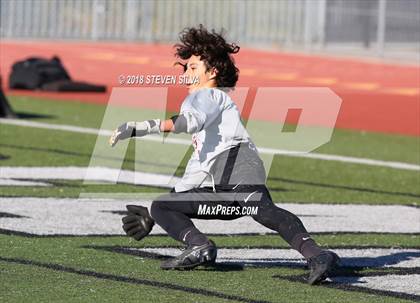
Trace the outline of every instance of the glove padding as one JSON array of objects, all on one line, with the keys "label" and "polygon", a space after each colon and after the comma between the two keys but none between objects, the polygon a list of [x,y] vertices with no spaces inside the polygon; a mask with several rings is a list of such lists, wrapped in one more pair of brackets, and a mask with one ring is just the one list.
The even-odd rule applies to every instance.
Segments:
[{"label": "glove padding", "polygon": [[154,225],[154,220],[150,215],[147,208],[145,207],[133,205],[127,205],[126,207],[128,211],[128,215],[122,218],[124,232],[129,236],[132,237],[136,240],[139,241],[148,235],[151,231]]},{"label": "glove padding", "polygon": [[131,122],[127,122],[121,125],[114,131],[109,140],[109,143],[112,147],[115,146],[118,141],[121,140],[136,136],[137,137],[141,137],[150,134],[156,134],[160,133],[160,119],[156,119],[150,120],[140,122],[136,122],[132,121]]}]

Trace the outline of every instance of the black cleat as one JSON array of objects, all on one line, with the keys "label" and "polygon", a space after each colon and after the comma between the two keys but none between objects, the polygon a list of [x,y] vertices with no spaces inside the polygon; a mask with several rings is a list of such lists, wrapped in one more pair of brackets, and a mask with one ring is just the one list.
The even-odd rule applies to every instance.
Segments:
[{"label": "black cleat", "polygon": [[161,269],[167,270],[172,269],[176,269],[183,270],[192,269],[198,266],[203,265],[209,265],[214,263],[217,256],[217,249],[213,241],[210,241],[205,244],[198,246],[187,247],[184,252],[180,255],[171,259],[163,261],[161,264]]},{"label": "black cleat", "polygon": [[339,264],[340,259],[337,254],[331,251],[322,251],[319,255],[312,257],[308,260],[308,264],[310,272],[307,282],[312,285],[319,283],[323,281],[332,274]]}]

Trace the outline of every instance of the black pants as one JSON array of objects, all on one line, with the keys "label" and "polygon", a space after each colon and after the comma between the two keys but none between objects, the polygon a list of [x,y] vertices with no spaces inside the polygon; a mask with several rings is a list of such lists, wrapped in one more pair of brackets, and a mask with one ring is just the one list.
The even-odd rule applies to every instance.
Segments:
[{"label": "black pants", "polygon": [[195,226],[190,218],[203,219],[210,219],[231,220],[244,216],[244,213],[249,213],[255,221],[276,232],[295,249],[299,251],[302,244],[302,238],[306,240],[309,236],[304,226],[299,218],[288,211],[278,207],[274,204],[268,190],[265,185],[240,185],[235,188],[231,186],[216,186],[216,192],[211,188],[197,188],[187,191],[179,193],[172,192],[153,201],[151,208],[151,214],[157,224],[161,226],[170,236],[179,241],[183,240],[183,233],[190,228]]}]

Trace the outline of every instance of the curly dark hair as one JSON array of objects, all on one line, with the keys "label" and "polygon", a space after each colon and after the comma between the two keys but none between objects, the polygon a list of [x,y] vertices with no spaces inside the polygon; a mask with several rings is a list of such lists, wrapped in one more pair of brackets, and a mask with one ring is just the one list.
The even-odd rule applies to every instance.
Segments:
[{"label": "curly dark hair", "polygon": [[[201,23],[198,27],[186,28],[180,33],[180,42],[182,43],[175,44],[176,51],[175,56],[185,60],[189,59],[192,55],[199,56],[205,63],[207,70],[214,68],[217,70],[216,83],[217,87],[232,89],[234,88],[238,79],[239,69],[235,66],[235,62],[231,54],[235,54],[239,52],[240,47],[233,43],[231,44],[227,43],[224,37],[224,30],[217,34],[213,29],[210,33]],[[186,68],[186,64],[178,63],[184,67],[184,71]]]}]

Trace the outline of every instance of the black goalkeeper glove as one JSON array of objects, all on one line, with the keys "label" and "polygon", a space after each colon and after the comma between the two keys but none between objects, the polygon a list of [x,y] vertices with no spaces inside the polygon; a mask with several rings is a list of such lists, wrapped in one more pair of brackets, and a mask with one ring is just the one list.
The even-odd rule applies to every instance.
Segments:
[{"label": "black goalkeeper glove", "polygon": [[154,220],[150,215],[147,208],[145,207],[133,205],[127,205],[126,207],[128,211],[128,215],[122,218],[124,232],[129,236],[132,237],[136,240],[139,241],[148,235],[151,231],[154,225]]}]

